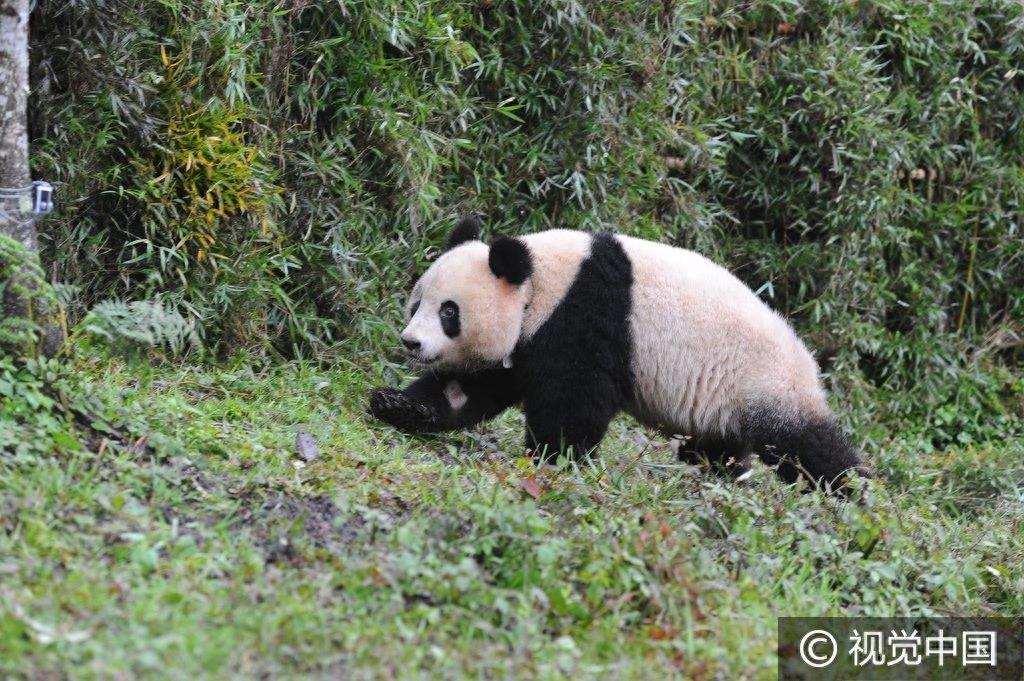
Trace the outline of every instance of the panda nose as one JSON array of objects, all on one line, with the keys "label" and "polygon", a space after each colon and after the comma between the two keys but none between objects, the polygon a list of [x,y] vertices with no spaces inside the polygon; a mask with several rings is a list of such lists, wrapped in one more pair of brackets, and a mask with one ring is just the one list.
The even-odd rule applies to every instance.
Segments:
[{"label": "panda nose", "polygon": [[421,344],[419,341],[411,340],[404,337],[401,339],[403,345],[410,351],[414,351],[420,348]]}]

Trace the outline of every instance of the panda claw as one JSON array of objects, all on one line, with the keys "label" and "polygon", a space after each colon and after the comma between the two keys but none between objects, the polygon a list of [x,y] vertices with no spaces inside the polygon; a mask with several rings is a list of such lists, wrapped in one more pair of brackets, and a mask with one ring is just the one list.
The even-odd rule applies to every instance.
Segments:
[{"label": "panda claw", "polygon": [[413,401],[403,391],[386,387],[375,389],[371,394],[369,409],[372,416],[408,433],[430,431],[438,419],[432,409],[426,405]]},{"label": "panda claw", "polygon": [[371,394],[370,407],[371,412],[376,416],[383,414],[388,410],[409,403],[408,398],[401,391],[388,387],[375,389]]}]

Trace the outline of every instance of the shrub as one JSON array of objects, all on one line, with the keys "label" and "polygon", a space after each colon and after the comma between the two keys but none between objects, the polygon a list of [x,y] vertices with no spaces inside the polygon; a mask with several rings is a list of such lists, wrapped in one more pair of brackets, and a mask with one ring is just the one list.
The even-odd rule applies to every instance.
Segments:
[{"label": "shrub", "polygon": [[36,254],[29,251],[19,242],[4,235],[0,235],[0,357],[33,358],[43,355],[53,356],[59,349],[64,337],[61,312],[54,290],[45,279]]},{"label": "shrub", "polygon": [[46,234],[54,278],[78,284],[77,316],[103,297],[164,298],[187,312],[212,347],[269,346],[284,354],[321,352],[345,339],[345,352],[381,355],[398,307],[394,297],[439,243],[456,214],[485,213],[493,231],[519,233],[551,227],[613,229],[695,248],[729,265],[774,306],[795,320],[831,369],[841,396],[861,405],[870,393],[913,395],[891,409],[896,415],[921,414],[961,399],[949,393],[980,366],[1021,362],[1020,342],[992,346],[985,338],[1018,338],[1024,310],[1024,243],[1020,228],[1024,195],[1024,8],[1008,0],[746,2],[679,0],[611,3],[419,0],[311,2],[61,2],[42,0],[33,18],[35,171],[62,183],[63,209]]},{"label": "shrub", "polygon": [[148,349],[165,349],[174,357],[191,347],[200,345],[193,322],[185,318],[176,310],[157,300],[124,302],[115,300],[101,302],[91,310],[81,324],[85,331],[111,344],[114,349],[130,352],[136,352]]}]

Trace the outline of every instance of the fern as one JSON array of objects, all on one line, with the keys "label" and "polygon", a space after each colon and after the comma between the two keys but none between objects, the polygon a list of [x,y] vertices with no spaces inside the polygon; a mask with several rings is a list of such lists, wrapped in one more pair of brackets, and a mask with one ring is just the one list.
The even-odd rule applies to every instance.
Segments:
[{"label": "fern", "polygon": [[41,352],[49,356],[56,352],[63,337],[63,328],[59,305],[53,289],[47,281],[36,254],[29,251],[19,242],[5,235],[0,235],[0,356],[33,357]]},{"label": "fern", "polygon": [[97,304],[81,323],[86,332],[107,342],[116,350],[137,351],[148,349],[164,349],[174,356],[180,355],[186,349],[200,345],[194,322],[181,315],[174,307],[159,300],[131,301],[109,300]]}]

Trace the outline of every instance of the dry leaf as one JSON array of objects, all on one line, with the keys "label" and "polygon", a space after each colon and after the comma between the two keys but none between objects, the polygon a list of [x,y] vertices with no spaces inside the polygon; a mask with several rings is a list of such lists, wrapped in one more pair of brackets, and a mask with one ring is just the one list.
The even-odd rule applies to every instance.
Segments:
[{"label": "dry leaf", "polygon": [[663,640],[675,638],[678,632],[671,626],[662,627],[656,626],[652,626],[648,632],[649,637],[654,640]]},{"label": "dry leaf", "polygon": [[319,448],[311,435],[305,431],[299,430],[296,436],[296,454],[299,459],[308,463],[313,461],[320,456]]},{"label": "dry leaf", "polygon": [[524,491],[534,498],[539,498],[542,492],[541,488],[534,475],[530,477],[520,480],[520,485]]},{"label": "dry leaf", "polygon": [[132,453],[139,454],[144,454],[146,451],[146,446],[148,438],[148,433],[141,436],[131,445],[130,450]]}]

